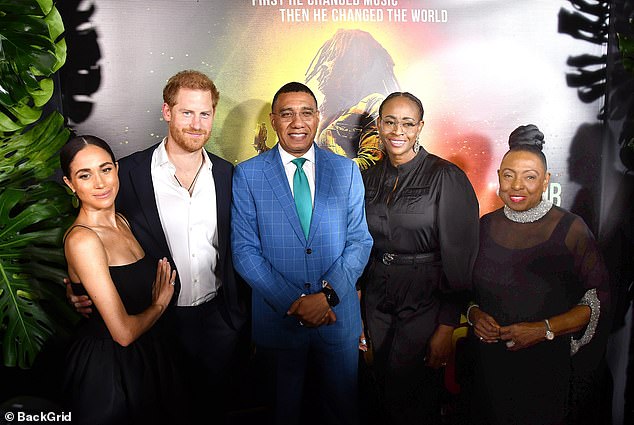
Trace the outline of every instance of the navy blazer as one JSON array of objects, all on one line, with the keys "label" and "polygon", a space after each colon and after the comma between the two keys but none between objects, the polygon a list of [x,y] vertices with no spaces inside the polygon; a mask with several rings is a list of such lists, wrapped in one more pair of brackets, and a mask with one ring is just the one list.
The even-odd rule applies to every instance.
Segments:
[{"label": "navy blazer", "polygon": [[[119,172],[120,187],[116,202],[116,209],[124,215],[130,223],[132,231],[147,255],[156,260],[165,257],[174,265],[158,212],[151,172],[152,155],[158,144],[145,150],[134,153],[119,160]],[[247,313],[244,298],[243,288],[239,287],[241,282],[236,280],[230,249],[231,189],[232,183],[233,165],[212,153],[207,152],[212,163],[212,174],[215,182],[217,214],[219,259],[216,273],[222,280],[222,292],[232,328],[239,329],[245,322]],[[180,290],[180,282],[177,278],[176,290]]]},{"label": "navy blazer", "polygon": [[306,342],[306,332],[294,317],[285,317],[290,305],[303,294],[320,292],[322,279],[328,281],[340,298],[340,304],[333,308],[338,320],[332,325],[319,327],[318,332],[327,343],[338,343],[358,338],[361,332],[361,321],[359,303],[355,285],[367,262],[373,241],[367,227],[364,209],[364,189],[358,166],[351,160],[319,148],[315,144],[315,191],[313,212],[308,239],[304,236],[277,145],[274,148],[238,165],[234,173],[232,219],[232,250],[236,269],[252,288],[253,318],[253,336],[256,344],[274,348],[291,348],[300,346]]}]

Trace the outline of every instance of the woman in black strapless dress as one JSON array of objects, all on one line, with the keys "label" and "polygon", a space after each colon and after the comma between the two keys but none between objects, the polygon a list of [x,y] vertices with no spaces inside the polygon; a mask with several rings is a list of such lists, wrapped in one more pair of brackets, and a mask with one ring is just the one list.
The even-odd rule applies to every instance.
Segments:
[{"label": "woman in black strapless dress", "polygon": [[81,202],[77,218],[65,236],[64,246],[69,275],[75,290],[89,295],[97,309],[79,328],[67,356],[64,390],[74,423],[99,424],[175,423],[184,422],[181,386],[166,344],[162,342],[159,334],[153,326],[163,313],[172,297],[175,275],[166,259],[156,261],[147,257],[132,234],[125,218],[115,213],[114,203],[118,190],[117,164],[110,148],[104,141],[93,136],[73,137],[61,150],[60,157],[64,180]]}]

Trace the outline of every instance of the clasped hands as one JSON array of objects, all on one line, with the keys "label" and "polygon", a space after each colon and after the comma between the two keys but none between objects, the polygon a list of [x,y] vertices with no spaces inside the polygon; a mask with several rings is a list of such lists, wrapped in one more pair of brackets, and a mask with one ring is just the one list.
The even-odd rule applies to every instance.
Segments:
[{"label": "clasped hands", "polygon": [[506,326],[500,326],[494,318],[477,307],[472,309],[470,314],[475,335],[484,343],[495,343],[500,340],[505,341],[508,351],[515,351],[535,345],[545,339],[545,328],[543,322],[522,322]]},{"label": "clasped hands", "polygon": [[315,294],[305,295],[295,300],[287,312],[287,316],[293,316],[297,318],[303,326],[310,327],[318,327],[324,325],[329,325],[336,322],[336,316],[330,307],[324,294],[320,292]]}]

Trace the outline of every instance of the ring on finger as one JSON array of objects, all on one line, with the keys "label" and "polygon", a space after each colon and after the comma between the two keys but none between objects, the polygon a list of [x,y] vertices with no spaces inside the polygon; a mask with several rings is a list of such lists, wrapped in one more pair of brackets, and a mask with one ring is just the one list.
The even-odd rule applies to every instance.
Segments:
[{"label": "ring on finger", "polygon": [[514,340],[510,340],[505,343],[508,348],[511,348],[515,346],[516,344]]}]

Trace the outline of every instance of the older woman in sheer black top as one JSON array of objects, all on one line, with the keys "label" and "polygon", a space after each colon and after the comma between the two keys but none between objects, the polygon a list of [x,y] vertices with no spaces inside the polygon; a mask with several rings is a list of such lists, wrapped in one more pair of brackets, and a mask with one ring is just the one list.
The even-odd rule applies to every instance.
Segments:
[{"label": "older woman in sheer black top", "polygon": [[[499,169],[499,195],[506,206],[482,217],[480,225],[480,247],[474,270],[475,303],[466,313],[477,339],[473,399],[474,423],[547,425],[563,423],[566,414],[571,368],[571,356],[592,337],[601,314],[607,309],[609,298],[607,275],[594,238],[582,219],[542,198],[550,179],[542,149],[544,136],[533,124],[517,128],[509,138],[510,149],[505,155]],[[572,334],[584,330],[582,335]]]}]

